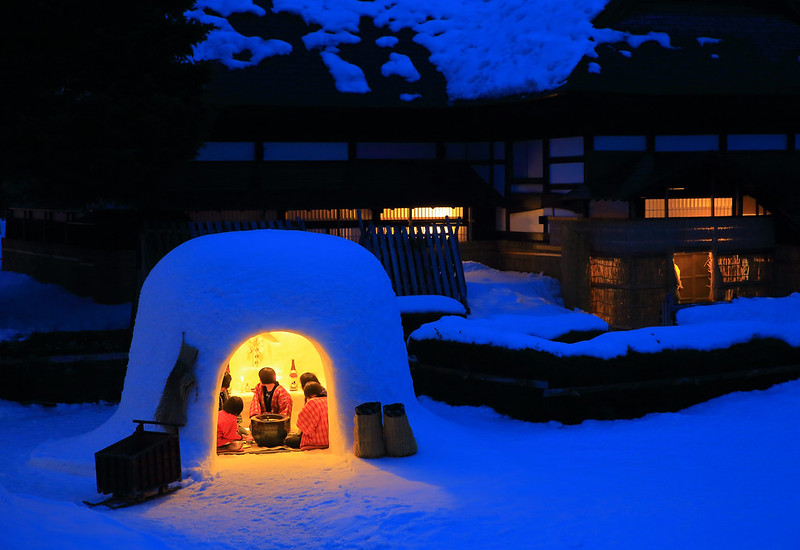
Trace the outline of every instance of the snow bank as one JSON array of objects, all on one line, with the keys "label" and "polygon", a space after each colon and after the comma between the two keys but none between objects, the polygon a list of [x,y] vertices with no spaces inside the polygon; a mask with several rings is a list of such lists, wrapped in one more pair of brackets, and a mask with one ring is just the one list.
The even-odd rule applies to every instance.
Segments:
[{"label": "snow bank", "polygon": [[[800,346],[800,294],[795,293],[783,298],[740,298],[732,301],[682,309],[677,313],[678,326],[648,327],[635,330],[608,332],[592,339],[571,344],[551,341],[555,337],[570,331],[608,330],[600,319],[582,312],[559,308],[557,299],[543,291],[541,276],[488,271],[484,268],[475,267],[479,279],[486,277],[488,292],[495,295],[491,298],[484,297],[478,309],[481,313],[464,318],[448,316],[422,326],[410,335],[411,340],[440,339],[458,342],[490,345],[515,349],[531,349],[548,352],[558,356],[573,356],[584,355],[607,359],[625,355],[630,351],[654,353],[669,349],[713,350],[726,348],[758,338],[776,338],[796,347]],[[480,295],[479,284],[473,277],[467,292]],[[489,304],[491,299],[507,302],[504,308],[498,304],[495,314]],[[498,283],[508,277],[518,278],[520,284]],[[515,308],[514,301],[520,302]]]},{"label": "snow bank", "polygon": [[0,340],[8,340],[26,336],[34,332],[126,329],[130,326],[131,304],[111,305],[98,304],[89,298],[80,297],[70,293],[58,285],[40,283],[28,275],[4,271],[0,280]]}]

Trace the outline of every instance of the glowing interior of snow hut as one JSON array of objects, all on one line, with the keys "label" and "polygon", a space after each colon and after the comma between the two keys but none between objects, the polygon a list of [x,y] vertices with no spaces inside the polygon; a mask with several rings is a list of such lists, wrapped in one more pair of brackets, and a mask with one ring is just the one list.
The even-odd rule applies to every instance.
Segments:
[{"label": "glowing interior of snow hut", "polygon": [[325,369],[320,355],[313,343],[302,335],[286,331],[277,331],[258,334],[244,342],[233,354],[228,363],[228,371],[231,376],[230,395],[241,397],[244,402],[243,426],[249,429],[250,421],[248,413],[253,395],[253,389],[259,381],[258,371],[265,366],[275,370],[278,382],[289,391],[293,403],[291,418],[291,427],[297,426],[297,417],[304,404],[305,399],[299,379],[303,373],[311,373],[315,375],[322,386],[326,387]]}]

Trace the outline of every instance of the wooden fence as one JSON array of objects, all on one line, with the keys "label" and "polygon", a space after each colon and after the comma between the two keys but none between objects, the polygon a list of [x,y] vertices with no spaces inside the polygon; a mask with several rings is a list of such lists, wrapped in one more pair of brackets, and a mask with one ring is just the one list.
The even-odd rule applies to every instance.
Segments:
[{"label": "wooden fence", "polygon": [[390,278],[397,296],[422,295],[443,295],[458,300],[469,311],[463,267],[458,240],[458,227],[460,220],[452,224],[449,219],[445,223],[422,226],[390,225],[369,225],[361,230],[361,244],[371,251],[381,262]]}]

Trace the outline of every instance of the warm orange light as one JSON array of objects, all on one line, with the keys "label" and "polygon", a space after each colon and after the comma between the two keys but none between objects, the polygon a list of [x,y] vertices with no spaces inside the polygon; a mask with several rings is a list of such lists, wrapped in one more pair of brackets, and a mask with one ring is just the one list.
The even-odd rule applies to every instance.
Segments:
[{"label": "warm orange light", "polygon": [[463,207],[450,207],[442,206],[440,207],[423,207],[410,209],[408,208],[401,208],[385,209],[381,212],[380,219],[386,221],[401,221],[414,220],[443,219],[447,217],[452,219],[463,218]]},{"label": "warm orange light", "polygon": [[293,392],[290,388],[290,371],[293,359],[299,376],[308,371],[314,373],[324,387],[328,387],[324,370],[323,361],[313,343],[302,335],[286,331],[272,331],[254,336],[242,343],[229,359],[229,368],[232,379],[230,390],[231,394],[240,396],[244,402],[243,426],[249,427],[248,413],[253,395],[253,390],[259,382],[258,371],[265,366],[275,369],[278,382],[289,391],[293,402],[291,425],[295,427],[298,414],[304,405],[304,395],[299,387]]},{"label": "warm orange light", "polygon": [[291,364],[294,359],[298,375],[307,372],[315,373],[324,387],[326,383],[321,358],[313,344],[305,337],[296,333],[284,331],[275,331],[259,334],[245,341],[232,355],[229,364],[232,381],[231,393],[239,395],[249,395],[255,385],[259,383],[258,372],[263,366],[275,369],[278,381],[288,389]]},{"label": "warm orange light", "polygon": [[[670,218],[689,217],[708,217],[712,216],[712,200],[709,196],[708,198],[672,198],[668,199],[668,213]],[[665,203],[663,199],[646,199],[645,204],[645,218],[662,218],[666,216],[665,209]],[[732,198],[728,197],[720,197],[714,199],[713,215],[718,216],[731,216],[733,203]]]},{"label": "warm orange light", "polygon": [[441,219],[447,217],[452,218],[463,217],[463,209],[460,207],[432,207],[428,208],[414,208],[412,211],[412,219]]}]

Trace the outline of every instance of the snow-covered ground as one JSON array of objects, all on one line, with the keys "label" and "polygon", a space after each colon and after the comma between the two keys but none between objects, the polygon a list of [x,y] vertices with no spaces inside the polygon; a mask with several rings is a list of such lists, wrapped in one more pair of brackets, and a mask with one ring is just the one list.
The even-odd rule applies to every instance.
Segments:
[{"label": "snow-covered ground", "polygon": [[131,304],[111,305],[98,304],[90,298],[81,297],[71,294],[58,285],[40,283],[28,275],[3,270],[0,274],[0,340],[8,340],[25,336],[33,332],[70,331],[87,330],[107,330],[129,328],[131,321]]},{"label": "snow-covered ground", "polygon": [[[800,529],[796,516],[800,506],[800,380],[759,391],[731,394],[677,413],[655,414],[637,420],[589,421],[573,426],[528,423],[505,418],[487,408],[453,407],[421,397],[421,406],[431,414],[424,425],[409,417],[420,450],[412,457],[363,460],[321,451],[267,455],[220,457],[214,477],[183,480],[182,490],[137,506],[114,511],[81,505],[83,499],[98,500],[93,473],[38,452],[44,442],[52,449],[57,440],[88,432],[104,423],[117,409],[113,404],[60,405],[52,408],[0,401],[1,434],[6,444],[0,447],[0,526],[4,540],[29,549],[114,548],[467,548],[723,549],[740,548],[798,549]],[[468,321],[491,330],[493,318],[507,335],[516,326],[524,333],[539,324],[599,322],[582,313],[559,309],[558,285],[551,279],[531,274],[503,273],[468,263],[467,274],[472,315]],[[781,299],[745,300],[698,310],[691,322],[705,315],[703,332],[748,312],[740,332],[757,333],[776,324],[790,325],[785,336],[799,335],[797,294]],[[53,327],[84,317],[60,302],[74,296],[44,292],[26,292],[26,309],[39,312]],[[113,325],[116,311],[100,308],[93,322]],[[628,337],[648,340],[648,332],[632,331]],[[4,290],[14,286],[0,283],[0,300],[5,304]],[[22,334],[28,330],[21,321],[13,328]],[[100,448],[86,448],[88,460]],[[16,277],[2,271],[0,281]],[[80,302],[87,310],[100,306]]]}]

